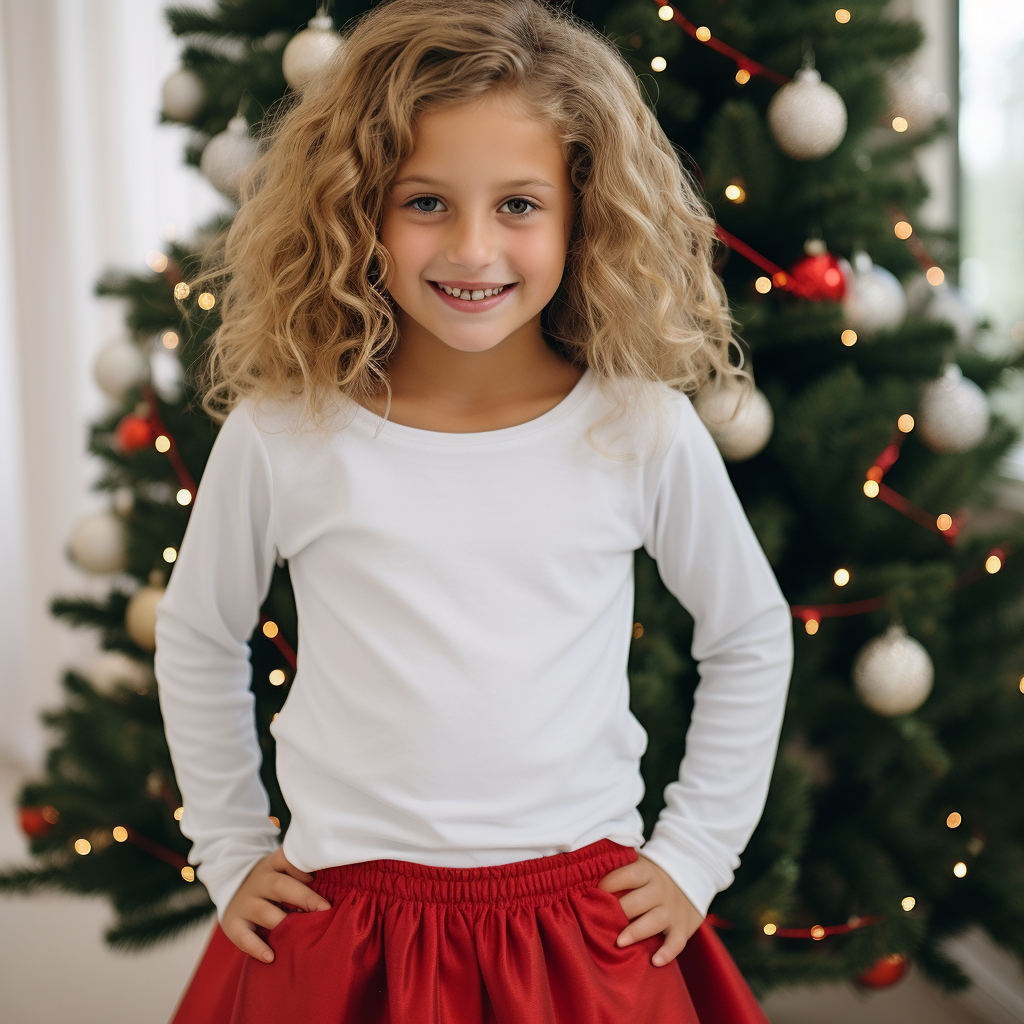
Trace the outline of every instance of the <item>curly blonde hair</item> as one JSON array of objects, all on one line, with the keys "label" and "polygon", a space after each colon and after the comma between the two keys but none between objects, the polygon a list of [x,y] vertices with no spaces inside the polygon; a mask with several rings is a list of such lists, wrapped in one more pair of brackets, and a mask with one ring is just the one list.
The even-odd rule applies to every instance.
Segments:
[{"label": "curly blonde hair", "polygon": [[[613,385],[625,380],[662,381],[691,395],[712,378],[742,378],[750,385],[722,286],[712,268],[714,222],[642,94],[637,78],[611,41],[566,11],[536,0],[387,0],[357,19],[330,68],[278,119],[264,154],[247,177],[240,209],[204,278],[220,282],[222,322],[212,341],[203,407],[219,420],[243,398],[301,393],[315,420],[339,392],[357,400],[388,390],[387,364],[398,338],[397,309],[384,287],[391,259],[377,237],[386,195],[400,165],[412,153],[415,121],[422,112],[467,103],[492,90],[508,91],[552,127],[560,140],[573,189],[573,225],[562,283],[542,315],[542,329],[567,359]],[[730,361],[731,345],[739,354],[738,366]]]}]

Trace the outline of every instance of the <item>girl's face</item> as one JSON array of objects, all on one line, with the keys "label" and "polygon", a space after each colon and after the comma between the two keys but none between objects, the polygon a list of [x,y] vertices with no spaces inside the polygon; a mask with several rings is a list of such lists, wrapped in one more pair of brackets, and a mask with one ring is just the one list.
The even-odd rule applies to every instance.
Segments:
[{"label": "girl's face", "polygon": [[384,283],[399,308],[401,345],[415,344],[425,333],[462,352],[484,352],[511,338],[535,342],[541,338],[540,313],[559,287],[572,226],[572,187],[558,140],[550,126],[524,113],[508,95],[488,94],[471,104],[424,113],[416,124],[413,154],[401,165],[385,202],[380,239],[393,259],[393,271]]}]

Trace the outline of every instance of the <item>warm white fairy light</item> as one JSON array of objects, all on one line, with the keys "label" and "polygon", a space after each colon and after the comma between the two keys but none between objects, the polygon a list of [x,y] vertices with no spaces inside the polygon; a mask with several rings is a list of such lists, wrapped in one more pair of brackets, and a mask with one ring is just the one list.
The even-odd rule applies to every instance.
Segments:
[{"label": "warm white fairy light", "polygon": [[168,563],[175,563],[177,556],[177,550],[172,546],[168,546],[163,549],[162,556],[164,561]]},{"label": "warm white fairy light", "polygon": [[926,279],[931,286],[936,287],[943,283],[945,277],[944,272],[939,266],[933,266],[928,269],[925,274]]},{"label": "warm white fairy light", "polygon": [[945,513],[941,513],[936,520],[936,525],[939,531],[944,532],[948,530],[952,525],[952,517]]},{"label": "warm white fairy light", "polygon": [[729,184],[725,189],[725,193],[726,198],[733,202],[738,204],[743,202],[746,197],[746,192],[740,185],[734,182]]},{"label": "warm white fairy light", "polygon": [[850,582],[850,572],[845,568],[840,568],[835,571],[833,578],[836,586],[844,586]]},{"label": "warm white fairy light", "polygon": [[195,879],[195,874],[194,869],[190,866],[187,865],[181,868],[181,877],[187,882],[193,882]]},{"label": "warm white fairy light", "polygon": [[808,635],[814,635],[818,632],[820,624],[818,619],[814,618],[808,618],[805,622],[805,630]]},{"label": "warm white fairy light", "polygon": [[91,852],[92,846],[88,839],[80,838],[74,842],[74,848],[77,853],[84,856]]},{"label": "warm white fairy light", "polygon": [[112,837],[116,842],[121,843],[127,841],[129,834],[127,829],[123,826],[120,825],[113,828],[112,833]]},{"label": "warm white fairy light", "polygon": [[178,345],[180,341],[179,335],[175,331],[169,330],[164,332],[161,338],[162,343],[165,348],[171,350],[175,349]]},{"label": "warm white fairy light", "polygon": [[773,923],[769,922],[763,926],[763,931],[765,935],[771,936],[775,934],[777,930],[777,926]]},{"label": "warm white fairy light", "polygon": [[695,36],[700,42],[706,42],[710,40],[712,35],[710,29],[705,26],[701,26],[696,29]]},{"label": "warm white fairy light", "polygon": [[894,226],[894,232],[897,238],[904,240],[908,239],[913,233],[912,225],[908,221],[900,220]]},{"label": "warm white fairy light", "polygon": [[857,343],[858,337],[857,333],[852,329],[845,329],[841,335],[841,340],[844,346],[850,347]]},{"label": "warm white fairy light", "polygon": [[168,267],[168,257],[163,253],[154,249],[147,253],[146,261],[149,267],[157,273],[162,273]]},{"label": "warm white fairy light", "polygon": [[992,554],[986,559],[985,566],[986,571],[991,574],[995,574],[1002,568],[1003,564],[1002,560],[997,554]]},{"label": "warm white fairy light", "polygon": [[953,811],[946,817],[946,826],[952,829],[959,826],[962,821],[962,817],[959,812]]},{"label": "warm white fairy light", "polygon": [[197,299],[198,304],[202,309],[207,310],[212,309],[216,302],[215,296],[209,292],[202,292]]},{"label": "warm white fairy light", "polygon": [[740,85],[745,85],[751,80],[751,73],[746,68],[739,68],[735,75],[735,81]]},{"label": "warm white fairy light", "polygon": [[286,680],[286,676],[283,670],[279,669],[274,669],[269,674],[269,681],[271,685],[278,686],[283,685]]},{"label": "warm white fairy light", "polygon": [[914,429],[915,423],[914,417],[909,414],[902,414],[897,421],[897,426],[900,431],[904,433],[909,433]]},{"label": "warm white fairy light", "polygon": [[174,298],[180,301],[188,297],[190,293],[190,288],[188,284],[182,281],[176,284],[173,292]]},{"label": "warm white fairy light", "polygon": [[191,491],[186,488],[180,488],[176,494],[176,500],[179,505],[186,506],[192,502],[193,497]]},{"label": "warm white fairy light", "polygon": [[263,624],[262,629],[263,634],[268,638],[271,639],[275,638],[279,632],[279,627],[275,622],[268,620]]},{"label": "warm white fairy light", "polygon": [[958,878],[962,878],[966,876],[967,872],[967,865],[961,861],[954,864],[953,871],[954,875]]},{"label": "warm white fairy light", "polygon": [[667,66],[667,62],[664,57],[659,56],[655,56],[650,63],[651,68],[656,72],[660,72],[665,70]]},{"label": "warm white fairy light", "polygon": [[914,909],[916,902],[915,898],[912,896],[907,896],[902,899],[901,904],[902,908],[905,912],[909,912]]},{"label": "warm white fairy light", "polygon": [[170,438],[162,434],[157,436],[154,442],[154,446],[158,452],[165,453],[170,450],[171,444]]},{"label": "warm white fairy light", "polygon": [[844,8],[840,8],[835,11],[835,20],[841,24],[848,24],[851,19],[851,14],[849,10]]},{"label": "warm white fairy light", "polygon": [[671,21],[674,16],[674,10],[672,6],[668,5],[664,5],[659,8],[658,15],[661,20],[666,21]]},{"label": "warm white fairy light", "polygon": [[810,930],[811,938],[817,941],[819,941],[825,938],[826,934],[825,928],[820,925],[813,925]]},{"label": "warm white fairy light", "polygon": [[901,133],[908,131],[909,125],[907,119],[901,116],[895,116],[892,121],[892,127],[896,132]]},{"label": "warm white fairy light", "polygon": [[870,498],[878,497],[877,496],[880,490],[879,484],[873,480],[867,480],[863,486],[864,493]]},{"label": "warm white fairy light", "polygon": [[173,813],[173,816],[176,821],[181,821],[184,813],[184,806],[178,806]]}]

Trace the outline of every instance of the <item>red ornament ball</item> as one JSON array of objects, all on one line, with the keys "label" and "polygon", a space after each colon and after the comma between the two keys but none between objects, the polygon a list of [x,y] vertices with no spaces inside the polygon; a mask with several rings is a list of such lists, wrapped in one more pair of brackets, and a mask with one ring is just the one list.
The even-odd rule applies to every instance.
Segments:
[{"label": "red ornament ball", "polygon": [[19,812],[20,826],[23,832],[30,838],[34,839],[46,836],[57,822],[59,815],[55,808],[47,806],[42,808],[38,807],[22,807]]},{"label": "red ornament ball", "polygon": [[122,418],[115,429],[115,437],[119,448],[125,453],[131,453],[152,444],[154,440],[154,434],[150,421],[131,413]]},{"label": "red ornament ball", "polygon": [[840,302],[846,293],[846,281],[837,258],[832,253],[824,252],[808,255],[794,264],[789,273],[790,289],[794,294],[812,301],[825,302]]},{"label": "red ornament ball", "polygon": [[904,975],[908,967],[909,962],[906,954],[894,953],[886,956],[877,961],[869,970],[857,977],[856,981],[862,987],[878,989],[888,987],[899,981]]}]

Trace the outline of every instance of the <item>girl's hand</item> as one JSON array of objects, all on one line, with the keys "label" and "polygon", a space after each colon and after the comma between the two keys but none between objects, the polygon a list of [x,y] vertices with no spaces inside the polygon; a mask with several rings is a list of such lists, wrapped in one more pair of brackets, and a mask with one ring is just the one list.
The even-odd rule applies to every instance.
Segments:
[{"label": "girl's hand", "polygon": [[623,947],[659,933],[665,934],[665,942],[651,960],[656,967],[668,964],[681,952],[690,937],[703,922],[702,916],[663,869],[640,853],[637,861],[614,870],[602,878],[598,887],[612,893],[625,889],[632,890],[619,899],[621,907],[631,922],[617,937],[617,946]]},{"label": "girl's hand", "polygon": [[288,915],[278,904],[284,903],[306,911],[320,911],[330,909],[330,904],[306,885],[313,880],[313,876],[298,869],[286,859],[280,846],[275,851],[258,861],[237,891],[225,911],[221,926],[225,934],[239,949],[259,960],[270,962],[275,958],[272,949],[257,936],[256,931],[257,926],[272,930]]}]

